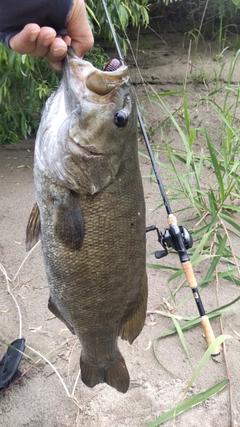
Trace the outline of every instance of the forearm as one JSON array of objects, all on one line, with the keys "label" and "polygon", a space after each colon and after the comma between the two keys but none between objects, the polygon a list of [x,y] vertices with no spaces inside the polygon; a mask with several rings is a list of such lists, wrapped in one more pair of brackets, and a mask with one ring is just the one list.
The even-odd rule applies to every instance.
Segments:
[{"label": "forearm", "polygon": [[62,35],[66,34],[66,28],[67,20],[73,4],[73,0],[1,0],[0,7],[0,41],[8,46],[9,39],[23,29],[26,24],[31,23],[37,23],[40,27],[47,26],[54,28],[58,34]]}]

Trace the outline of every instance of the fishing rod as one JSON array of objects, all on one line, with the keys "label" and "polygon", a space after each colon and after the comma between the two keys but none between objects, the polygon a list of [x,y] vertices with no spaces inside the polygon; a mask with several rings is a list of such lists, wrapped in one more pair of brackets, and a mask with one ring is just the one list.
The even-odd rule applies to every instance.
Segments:
[{"label": "fishing rod", "polygon": [[[215,338],[209,319],[206,314],[198,289],[197,283],[189,256],[186,250],[192,247],[193,243],[192,237],[186,228],[182,226],[178,226],[176,218],[172,211],[163,185],[154,157],[140,111],[137,105],[137,114],[138,120],[145,142],[146,146],[154,172],[159,188],[167,213],[168,230],[167,228],[163,235],[156,226],[151,226],[146,228],[146,232],[155,231],[157,232],[159,242],[162,246],[163,250],[155,252],[156,259],[159,259],[167,255],[169,248],[172,248],[178,253],[181,265],[186,277],[188,284],[192,291],[198,310],[205,337],[208,347],[211,345]],[[105,0],[101,0],[115,45],[121,63],[125,65],[125,62],[110,15]],[[215,348],[211,356],[215,356],[219,355],[219,348]]]}]

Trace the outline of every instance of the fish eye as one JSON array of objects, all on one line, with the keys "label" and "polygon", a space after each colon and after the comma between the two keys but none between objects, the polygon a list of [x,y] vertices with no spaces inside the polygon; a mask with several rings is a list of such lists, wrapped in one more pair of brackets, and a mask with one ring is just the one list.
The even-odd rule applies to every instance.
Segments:
[{"label": "fish eye", "polygon": [[115,125],[119,128],[121,128],[125,127],[128,121],[128,116],[125,111],[121,110],[117,112],[116,112],[114,116],[114,121]]}]

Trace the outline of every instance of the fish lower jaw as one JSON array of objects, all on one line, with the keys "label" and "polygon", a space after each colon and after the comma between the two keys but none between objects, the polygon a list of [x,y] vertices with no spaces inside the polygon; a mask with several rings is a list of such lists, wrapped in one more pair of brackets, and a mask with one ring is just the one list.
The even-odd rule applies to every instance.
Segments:
[{"label": "fish lower jaw", "polygon": [[81,155],[82,153],[84,156],[85,157],[90,157],[95,156],[93,157],[101,156],[105,156],[105,154],[97,152],[96,150],[87,148],[87,147],[82,145],[74,140],[73,138],[69,138],[69,142],[68,143],[70,150],[72,153]]}]

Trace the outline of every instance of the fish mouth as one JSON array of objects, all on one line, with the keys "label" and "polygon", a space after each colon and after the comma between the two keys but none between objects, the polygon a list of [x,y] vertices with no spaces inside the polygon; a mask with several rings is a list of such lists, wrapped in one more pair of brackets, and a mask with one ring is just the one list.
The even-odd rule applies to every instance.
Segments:
[{"label": "fish mouth", "polygon": [[102,73],[105,75],[116,76],[120,76],[128,71],[128,68],[123,62],[116,58],[111,59],[106,65],[104,69],[105,70],[100,70],[95,67],[89,62],[77,57],[74,51],[71,47],[68,47],[67,53],[67,57],[68,55],[71,62],[72,59],[80,65],[86,64],[90,64],[93,69]]},{"label": "fish mouth", "polygon": [[68,143],[70,148],[73,153],[75,152],[77,155],[81,154],[85,157],[99,157],[106,156],[106,154],[98,152],[95,146],[84,146],[74,140],[73,138],[69,137]]},{"label": "fish mouth", "polygon": [[82,59],[76,56],[72,48],[68,48],[68,52],[66,57],[68,65],[73,74],[79,79],[84,82],[88,90],[89,90],[97,95],[103,96],[106,95],[119,87],[123,82],[128,80],[129,76],[128,67],[119,60],[115,58],[109,61],[105,67],[104,70],[100,70],[95,67],[89,62]]}]

